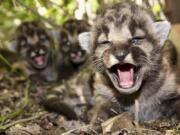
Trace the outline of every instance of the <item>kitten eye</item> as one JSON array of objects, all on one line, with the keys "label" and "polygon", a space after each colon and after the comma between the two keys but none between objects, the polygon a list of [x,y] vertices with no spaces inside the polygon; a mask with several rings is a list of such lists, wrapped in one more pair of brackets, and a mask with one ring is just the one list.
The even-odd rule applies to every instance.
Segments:
[{"label": "kitten eye", "polygon": [[29,45],[27,44],[25,44],[20,46],[23,48],[29,48]]},{"label": "kitten eye", "polygon": [[71,44],[68,39],[64,38],[62,40],[63,45],[65,45],[70,46]]},{"label": "kitten eye", "polygon": [[62,48],[64,52],[68,52],[70,50],[71,44],[69,41],[67,41],[62,44]]},{"label": "kitten eye", "polygon": [[130,44],[139,45],[143,40],[144,38],[145,40],[145,37],[136,37],[132,38],[130,42],[132,43]]},{"label": "kitten eye", "polygon": [[98,45],[102,45],[106,44],[111,45],[113,43],[110,41],[102,41],[97,43]]},{"label": "kitten eye", "polygon": [[23,39],[20,43],[21,47],[26,48],[28,47],[28,45],[26,41],[24,40]]},{"label": "kitten eye", "polygon": [[66,43],[66,44],[68,47],[72,45],[71,44],[68,40]]},{"label": "kitten eye", "polygon": [[40,34],[40,39],[41,41],[45,41],[46,40],[46,36],[42,34],[41,36]]}]

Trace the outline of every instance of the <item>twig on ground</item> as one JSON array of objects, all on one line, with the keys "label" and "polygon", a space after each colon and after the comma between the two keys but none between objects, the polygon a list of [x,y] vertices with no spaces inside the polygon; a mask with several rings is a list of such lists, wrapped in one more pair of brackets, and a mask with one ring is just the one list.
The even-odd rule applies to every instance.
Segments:
[{"label": "twig on ground", "polygon": [[62,134],[60,135],[70,135],[70,133],[71,133],[78,130],[85,130],[89,129],[92,125],[86,125],[84,126],[70,130],[66,132],[65,132]]}]

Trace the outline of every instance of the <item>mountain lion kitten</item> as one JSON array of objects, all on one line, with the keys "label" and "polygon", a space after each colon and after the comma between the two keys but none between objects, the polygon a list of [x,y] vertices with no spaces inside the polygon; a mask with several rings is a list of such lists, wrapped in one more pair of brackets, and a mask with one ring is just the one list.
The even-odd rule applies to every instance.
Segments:
[{"label": "mountain lion kitten", "polygon": [[82,47],[86,49],[93,57],[93,63],[97,70],[95,74],[94,83],[96,101],[93,108],[96,109],[97,114],[91,115],[92,121],[101,116],[107,108],[109,109],[115,105],[115,113],[129,112],[132,113],[137,121],[142,121],[166,118],[173,118],[180,119],[180,88],[179,86],[180,82],[175,72],[174,67],[176,67],[177,62],[176,55],[173,53],[175,48],[170,44],[164,44],[170,30],[170,24],[166,21],[155,22],[151,14],[145,9],[136,5],[128,3],[118,3],[106,9],[102,14],[98,16],[90,33],[82,33],[79,37]]},{"label": "mountain lion kitten", "polygon": [[60,69],[60,78],[67,79],[73,75],[71,74],[77,73],[86,62],[88,58],[87,52],[83,49],[82,49],[80,45],[79,46],[78,35],[81,33],[86,32],[90,30],[90,26],[86,20],[84,20],[68,19],[63,25],[59,35],[59,48],[60,52],[63,56],[63,64]]},{"label": "mountain lion kitten", "polygon": [[[26,66],[26,73],[29,77],[33,75],[38,76],[40,76],[42,80],[49,81],[55,81],[58,79],[58,75],[57,70],[61,63],[61,60],[60,60],[62,56],[58,55],[55,51],[55,49],[53,53],[54,45],[54,44],[50,36],[46,30],[42,27],[41,27],[39,23],[35,21],[32,21],[28,22],[24,22],[17,28],[16,35],[15,39],[12,44],[13,51],[19,56],[21,60],[23,60]],[[54,53],[55,54],[57,55],[55,57]]]}]

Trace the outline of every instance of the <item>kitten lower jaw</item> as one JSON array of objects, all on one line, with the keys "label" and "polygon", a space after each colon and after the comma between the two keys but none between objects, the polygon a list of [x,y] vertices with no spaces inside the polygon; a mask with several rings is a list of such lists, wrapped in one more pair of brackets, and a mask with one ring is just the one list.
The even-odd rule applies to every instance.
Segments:
[{"label": "kitten lower jaw", "polygon": [[42,64],[38,65],[35,60],[32,60],[32,58],[28,58],[29,60],[30,65],[36,69],[42,70],[43,69],[47,67],[49,56],[47,53],[44,57],[43,55],[44,59],[44,62]]},{"label": "kitten lower jaw", "polygon": [[126,85],[121,86],[119,78],[115,75],[115,73],[110,72],[110,69],[107,69],[106,72],[112,83],[115,88],[119,93],[126,94],[131,94],[139,90],[141,86],[143,78],[144,72],[143,67],[139,67],[138,72],[137,70],[137,74],[134,79],[133,82],[131,82]]},{"label": "kitten lower jaw", "polygon": [[76,65],[82,64],[86,61],[87,57],[88,56],[84,56],[84,57],[77,59],[70,59],[71,62]]}]

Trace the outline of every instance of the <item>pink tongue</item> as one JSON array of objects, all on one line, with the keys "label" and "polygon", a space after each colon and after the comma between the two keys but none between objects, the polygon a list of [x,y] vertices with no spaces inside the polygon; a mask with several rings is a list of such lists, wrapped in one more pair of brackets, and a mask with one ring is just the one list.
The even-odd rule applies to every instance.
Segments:
[{"label": "pink tongue", "polygon": [[121,65],[117,67],[117,70],[119,79],[119,83],[122,88],[129,88],[133,86],[134,82],[134,70],[133,65],[129,64],[125,64],[127,65]]},{"label": "pink tongue", "polygon": [[44,63],[44,57],[42,56],[38,56],[34,58],[35,62],[39,65],[45,64]]}]

